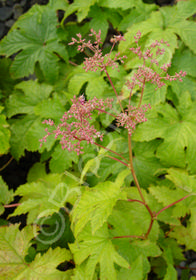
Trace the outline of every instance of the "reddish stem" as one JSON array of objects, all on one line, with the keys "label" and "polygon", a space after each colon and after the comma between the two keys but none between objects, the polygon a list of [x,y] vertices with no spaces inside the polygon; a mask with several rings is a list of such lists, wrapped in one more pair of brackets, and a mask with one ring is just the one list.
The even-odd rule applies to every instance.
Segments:
[{"label": "reddish stem", "polygon": [[78,66],[79,65],[69,60],[69,63],[74,66]]},{"label": "reddish stem", "polygon": [[106,111],[101,109],[95,108],[95,110],[97,110],[101,112],[109,115],[115,118],[116,118],[116,116]]},{"label": "reddish stem", "polygon": [[151,217],[151,220],[147,233],[146,233],[144,238],[147,239],[148,235],[149,235],[152,228],[154,222],[154,218]]},{"label": "reddish stem", "polygon": [[156,214],[153,214],[153,213],[147,204],[146,204],[142,201],[135,199],[128,199],[128,201],[133,202],[137,202],[145,206],[150,214],[151,216],[151,221],[147,232],[144,236],[144,238],[145,240],[148,236],[152,228],[154,221],[154,217],[156,217]]},{"label": "reddish stem", "polygon": [[155,217],[156,217],[165,210],[180,202],[187,198],[188,197],[192,195],[190,194],[189,194],[184,197],[174,202],[163,208],[158,212],[156,213]]},{"label": "reddish stem", "polygon": [[100,147],[106,150],[115,154],[120,157],[124,160],[128,162],[129,162],[127,159],[122,156],[120,156],[122,155],[110,149],[108,149],[108,148],[97,143],[94,143],[95,145]]},{"label": "reddish stem", "polygon": [[14,204],[4,205],[4,208],[9,208],[16,207],[22,204],[20,203],[16,203]]},{"label": "reddish stem", "polygon": [[128,164],[127,164],[120,160],[114,157],[108,155],[106,156],[112,159],[121,163],[127,167],[128,167]]},{"label": "reddish stem", "polygon": [[127,201],[132,202],[136,202],[140,203],[145,206],[144,202],[141,201],[136,199],[127,199]]}]

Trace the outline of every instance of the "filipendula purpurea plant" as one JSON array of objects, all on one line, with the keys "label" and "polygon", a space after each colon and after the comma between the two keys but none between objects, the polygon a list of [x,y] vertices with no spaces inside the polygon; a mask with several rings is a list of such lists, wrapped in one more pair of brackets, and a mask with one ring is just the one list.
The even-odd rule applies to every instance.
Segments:
[{"label": "filipendula purpurea plant", "polygon": [[[94,41],[83,39],[81,34],[77,34],[77,38],[72,38],[70,45],[77,45],[79,52],[92,54],[84,59],[84,71],[99,71],[104,72],[114,92],[114,98],[99,99],[95,97],[87,101],[84,94],[73,98],[71,107],[62,117],[58,126],[50,119],[42,122],[50,127],[46,129],[47,135],[40,141],[42,146],[48,137],[53,134],[60,142],[63,150],[74,151],[79,155],[86,153],[81,144],[85,141],[89,144],[97,146],[101,152],[107,151],[107,156],[125,166],[125,170],[120,172],[114,182],[110,181],[101,182],[92,188],[87,188],[74,206],[72,213],[72,227],[76,241],[69,246],[73,254],[76,266],[74,279],[78,279],[79,275],[83,275],[83,279],[95,279],[96,275],[100,279],[147,279],[147,274],[150,270],[149,257],[158,257],[159,262],[164,261],[163,276],[177,278],[176,271],[173,266],[176,259],[182,258],[181,251],[177,249],[175,238],[182,244],[179,237],[175,237],[175,229],[183,229],[179,218],[190,212],[189,205],[193,208],[195,204],[194,193],[194,188],[185,187],[177,188],[177,186],[185,184],[186,180],[192,181],[186,184],[193,186],[195,179],[187,174],[171,168],[167,172],[166,178],[170,182],[169,187],[163,186],[148,186],[145,190],[141,187],[136,175],[133,164],[132,136],[137,125],[147,121],[145,113],[152,108],[150,104],[141,105],[146,83],[155,84],[157,89],[163,87],[167,81],[181,80],[187,73],[182,71],[172,76],[167,73],[170,64],[159,65],[158,59],[165,53],[164,45],[170,45],[165,40],[152,42],[150,46],[144,49],[140,45],[141,34],[139,30],[135,37],[135,47],[129,49],[141,60],[141,64],[126,83],[129,93],[129,97],[126,106],[118,93],[108,72],[108,67],[117,68],[119,61],[122,65],[126,57],[118,53],[112,56],[112,51],[117,43],[125,39],[122,35],[114,36],[111,40],[112,47],[109,53],[103,54],[101,47],[102,43],[100,38],[101,32],[97,33],[92,29],[89,37],[95,37]],[[117,129],[123,127],[127,132],[128,157],[100,144],[103,139],[104,134],[96,129],[92,122],[92,117],[95,113],[108,115],[114,118]],[[132,97],[136,88],[140,95],[138,106],[132,105]],[[134,186],[123,186],[130,172],[134,181]],[[177,253],[172,253],[169,248],[172,244]],[[167,224],[166,230],[162,229],[160,222]],[[183,213],[177,214],[183,202]],[[116,101],[118,105],[118,111],[112,106]],[[100,266],[99,270],[96,269],[98,262]],[[168,240],[170,235],[174,238]],[[170,228],[169,224],[175,226]]]}]

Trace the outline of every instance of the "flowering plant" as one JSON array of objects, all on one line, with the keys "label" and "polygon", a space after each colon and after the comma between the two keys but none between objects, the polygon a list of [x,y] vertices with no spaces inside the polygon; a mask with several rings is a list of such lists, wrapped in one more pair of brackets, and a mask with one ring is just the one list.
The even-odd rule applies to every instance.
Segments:
[{"label": "flowering plant", "polygon": [[0,270],[2,279],[28,279],[117,280],[132,279],[143,280],[194,279],[192,250],[196,251],[196,199],[196,167],[195,162],[196,152],[195,45],[195,0],[177,1],[174,5],[161,7],[142,0],[109,1],[61,0],[49,0],[47,5],[35,5],[24,15],[20,17],[0,42],[0,96],[1,104],[0,133],[1,168],[0,187],[0,245]]},{"label": "flowering plant", "polygon": [[[132,142],[131,138],[137,125],[147,121],[145,114],[147,110],[151,108],[150,104],[141,105],[145,87],[147,82],[154,84],[159,88],[163,87],[168,79],[170,82],[178,79],[182,83],[182,77],[186,76],[186,72],[181,71],[172,76],[166,73],[171,64],[159,66],[158,58],[165,53],[164,45],[170,45],[162,40],[153,42],[148,48],[142,51],[139,42],[142,34],[138,31],[134,38],[136,47],[129,50],[138,56],[142,63],[134,73],[131,79],[125,83],[130,92],[126,108],[123,107],[120,96],[117,92],[108,71],[108,67],[118,68],[118,63],[123,63],[126,58],[118,53],[112,59],[111,53],[117,43],[125,40],[123,36],[114,36],[110,41],[112,45],[110,52],[104,56],[100,47],[102,43],[100,38],[101,32],[97,33],[92,29],[89,36],[95,36],[95,42],[83,40],[81,34],[77,34],[78,39],[72,38],[72,42],[68,45],[78,44],[78,51],[86,53],[86,49],[90,49],[93,55],[89,57],[85,57],[84,66],[85,71],[100,71],[105,73],[114,92],[114,99],[98,99],[95,97],[90,100],[86,100],[83,94],[78,97],[74,96],[71,107],[61,118],[61,122],[57,127],[52,120],[46,120],[42,122],[56,128],[50,132],[46,127],[47,134],[41,141],[41,146],[49,135],[54,134],[56,138],[60,138],[60,143],[63,149],[68,149],[68,151],[74,151],[79,155],[85,152],[80,144],[84,141],[102,148],[114,155],[109,157],[127,167],[132,174],[135,186],[139,194],[139,198],[129,197],[128,191],[126,200],[131,203],[135,202],[143,206],[149,214],[150,218],[147,230],[139,235],[135,234],[112,236],[112,239],[147,240],[152,232],[156,220],[161,213],[191,196],[190,193],[179,198],[158,210],[153,209],[141,187],[134,170],[133,159]],[[103,133],[96,130],[94,126],[89,123],[92,119],[92,114],[96,111],[100,114],[108,114],[113,117],[116,127],[124,127],[128,133],[129,159],[122,155],[96,142],[96,139],[103,140]],[[111,213],[112,208],[107,215],[101,218],[103,223],[96,225],[91,215],[87,214],[84,205],[87,207],[87,196],[89,195],[84,193],[75,209],[73,213],[73,223],[76,240],[78,235],[82,234],[83,229],[87,222],[91,222],[92,238],[96,231],[100,228]],[[135,86],[139,87],[140,98],[137,106],[132,106],[131,100]],[[89,212],[98,211],[98,207],[107,207],[101,206],[98,202],[88,207]],[[117,113],[113,108],[112,105],[116,101],[120,109]],[[160,73],[153,69],[153,65],[160,67],[161,71]],[[76,249],[75,245],[71,245],[71,250],[76,254]],[[80,213],[78,212],[84,210],[85,222]],[[121,266],[127,267],[125,259]],[[122,199],[121,195],[114,200]],[[79,221],[83,220],[83,225]],[[79,237],[78,242],[81,242]],[[94,197],[92,192],[92,199]]]}]

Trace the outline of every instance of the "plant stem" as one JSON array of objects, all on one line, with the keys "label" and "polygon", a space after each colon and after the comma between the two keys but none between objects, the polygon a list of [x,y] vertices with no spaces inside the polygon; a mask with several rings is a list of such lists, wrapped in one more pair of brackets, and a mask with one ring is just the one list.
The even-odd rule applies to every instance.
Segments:
[{"label": "plant stem", "polygon": [[95,145],[100,147],[114,154],[115,154],[120,157],[124,160],[128,162],[129,162],[127,159],[122,156],[120,156],[122,155],[118,153],[100,144],[96,143],[94,143]]},{"label": "plant stem", "polygon": [[112,159],[121,163],[127,167],[128,167],[128,164],[127,164],[120,160],[114,157],[108,155],[106,156]]},{"label": "plant stem", "polygon": [[154,218],[151,217],[151,221],[147,232],[144,237],[144,239],[147,239],[148,235],[149,235],[152,228],[154,222]]},{"label": "plant stem", "polygon": [[0,172],[6,168],[11,162],[14,158],[12,156],[8,161],[8,162],[3,165],[0,169]]},{"label": "plant stem", "polygon": [[128,137],[129,153],[129,160],[130,158],[129,164],[129,168],[131,172],[137,188],[139,192],[141,198],[145,206],[146,206],[146,202],[143,195],[138,181],[134,170],[133,163],[132,148],[131,141],[131,137],[128,133]]},{"label": "plant stem", "polygon": [[145,239],[145,237],[144,236],[130,235],[125,235],[123,236],[118,236],[112,237],[112,239],[116,239],[125,238],[132,238]]},{"label": "plant stem", "polygon": [[9,208],[16,207],[22,204],[20,203],[16,203],[14,204],[4,205],[4,208]]},{"label": "plant stem", "polygon": [[132,202],[137,202],[143,205],[145,205],[144,202],[141,201],[136,199],[127,199],[127,201]]},{"label": "plant stem", "polygon": [[116,118],[116,115],[110,113],[106,111],[101,109],[95,108],[95,110],[97,110],[101,112],[109,115],[115,118]]},{"label": "plant stem", "polygon": [[122,106],[118,95],[113,83],[106,69],[104,71],[106,74],[112,87],[117,98],[119,104],[122,112],[124,113],[124,110]]},{"label": "plant stem", "polygon": [[180,202],[187,198],[188,197],[192,195],[190,194],[189,194],[184,197],[174,202],[163,208],[158,212],[156,213],[155,217],[156,217],[165,210]]}]

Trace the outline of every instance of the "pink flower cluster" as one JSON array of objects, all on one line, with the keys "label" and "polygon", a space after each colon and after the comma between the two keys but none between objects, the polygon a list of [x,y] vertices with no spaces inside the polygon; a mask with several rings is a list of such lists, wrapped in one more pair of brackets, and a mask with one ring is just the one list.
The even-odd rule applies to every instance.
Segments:
[{"label": "pink flower cluster", "polygon": [[106,100],[100,99],[98,100],[95,96],[92,100],[86,101],[83,95],[78,98],[74,97],[72,101],[72,105],[68,112],[65,112],[61,120],[61,123],[56,127],[53,121],[49,119],[44,121],[43,123],[56,128],[51,132],[49,132],[47,127],[45,130],[47,133],[40,141],[42,146],[43,142],[46,142],[47,137],[52,134],[54,134],[56,139],[60,137],[60,142],[62,149],[66,149],[69,151],[75,151],[78,155],[83,153],[80,143],[85,140],[88,143],[94,144],[96,138],[99,138],[102,142],[103,135],[95,129],[93,125],[90,125],[89,120],[91,120],[92,112],[97,109],[98,113],[105,112],[106,108],[111,109],[113,100],[108,98]]},{"label": "pink flower cluster", "polygon": [[[123,127],[127,129],[130,136],[135,129],[137,124],[147,121],[145,114],[146,111],[151,108],[150,105],[141,105],[145,84],[147,81],[157,85],[158,89],[165,85],[163,81],[167,80],[171,81],[176,80],[182,81],[181,77],[185,76],[186,72],[181,71],[172,76],[166,73],[171,64],[167,64],[160,67],[160,74],[153,70],[152,64],[159,66],[157,57],[164,54],[165,50],[162,46],[163,45],[169,46],[168,42],[163,40],[154,42],[143,52],[138,43],[141,37],[140,31],[138,31],[135,37],[136,48],[129,49],[138,56],[143,61],[143,65],[139,67],[132,77],[131,81],[127,81],[126,85],[131,90],[130,95],[128,109],[124,110],[121,103],[118,99],[118,95],[114,86],[106,69],[107,66],[118,67],[117,61],[125,62],[123,60],[126,56],[120,57],[120,53],[116,54],[112,60],[111,53],[116,43],[125,40],[122,35],[115,36],[110,40],[112,44],[109,54],[103,55],[100,45],[102,44],[101,39],[101,32],[97,33],[93,30],[91,30],[90,37],[95,37],[95,41],[93,43],[82,38],[81,34],[77,34],[78,39],[72,38],[72,42],[68,45],[78,44],[78,51],[83,52],[88,48],[93,55],[85,59],[83,68],[87,71],[105,71],[106,74],[119,102],[121,110],[120,114],[116,113],[112,114],[106,111],[108,109],[112,109],[112,105],[113,99],[108,98],[105,100],[94,97],[92,100],[86,101],[83,95],[78,98],[74,97],[72,101],[72,105],[68,111],[64,113],[57,128],[52,120],[45,120],[43,123],[55,128],[51,133],[46,127],[45,131],[48,133],[40,140],[41,144],[46,141],[48,136],[52,134],[55,135],[55,139],[60,138],[60,143],[63,149],[67,149],[69,151],[75,151],[78,155],[82,153],[81,141],[86,141],[91,144],[96,144],[95,141],[98,137],[102,142],[103,135],[96,130],[94,126],[90,124],[90,120],[92,120],[92,114],[94,110],[98,111],[98,114],[103,113],[109,114],[115,118],[118,127]],[[137,84],[141,90],[141,95],[138,107],[132,106],[130,103],[132,90]],[[160,76],[164,72],[164,77]]]},{"label": "pink flower cluster", "polygon": [[104,71],[106,70],[106,67],[111,66],[114,70],[114,68],[118,68],[118,64],[115,62],[119,61],[124,64],[124,58],[126,58],[126,56],[121,57],[119,52],[116,54],[114,58],[110,58],[111,51],[112,51],[115,44],[120,41],[124,40],[123,36],[119,35],[120,36],[115,36],[110,40],[113,44],[110,53],[103,55],[102,51],[100,48],[101,43],[102,45],[101,38],[101,31],[98,32],[100,33],[96,33],[92,28],[90,33],[89,36],[93,36],[96,38],[95,42],[91,43],[91,41],[86,42],[86,39],[82,39],[82,38],[81,34],[76,34],[78,38],[79,39],[72,38],[72,42],[68,45],[78,44],[78,51],[82,52],[86,52],[85,51],[86,48],[91,50],[93,54],[93,55],[89,57],[85,57],[84,64],[84,68],[86,72],[91,71],[92,71],[96,72],[97,70]]},{"label": "pink flower cluster", "polygon": [[147,121],[145,114],[146,111],[151,108],[150,104],[148,105],[142,105],[142,106],[138,108],[134,106],[129,106],[129,110],[127,110],[123,113],[121,113],[116,117],[117,121],[117,125],[118,127],[120,126],[124,127],[128,130],[128,134],[131,136],[136,127],[137,124],[140,123]]},{"label": "pink flower cluster", "polygon": [[[160,74],[153,70],[152,67],[153,64],[159,66],[159,64],[157,58],[165,53],[165,49],[160,47],[163,45],[169,46],[168,42],[164,41],[165,40],[157,41],[157,40],[150,45],[145,51],[142,51],[141,48],[138,43],[141,37],[141,33],[139,30],[134,38],[137,46],[136,48],[130,48],[131,51],[136,54],[139,58],[143,60],[143,65],[139,67],[138,68],[136,72],[134,74],[131,80],[126,83],[127,87],[132,91],[135,86],[139,85],[140,88],[144,87],[145,83],[149,81],[152,83],[157,85],[157,88],[160,88],[166,84],[162,81],[165,80],[171,80],[169,81],[177,80],[182,81],[182,79],[181,78],[185,76],[186,72],[181,71],[173,76],[169,76],[171,75],[167,74],[166,77],[161,77],[162,72],[166,72],[171,65],[170,63],[162,66],[160,68],[162,71]],[[148,65],[147,67],[147,59],[150,63],[149,67]],[[156,47],[156,51],[154,54],[153,51]]]}]

